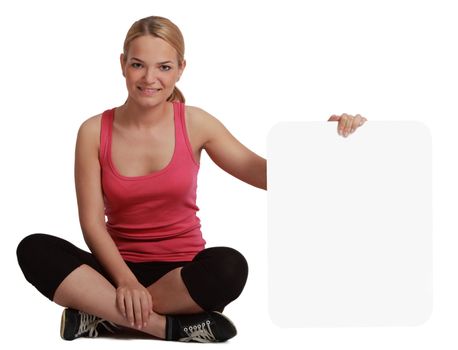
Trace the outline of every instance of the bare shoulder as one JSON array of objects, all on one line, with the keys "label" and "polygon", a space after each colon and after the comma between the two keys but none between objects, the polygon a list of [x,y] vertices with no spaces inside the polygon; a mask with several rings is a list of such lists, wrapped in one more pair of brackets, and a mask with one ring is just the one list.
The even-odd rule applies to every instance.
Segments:
[{"label": "bare shoulder", "polygon": [[98,114],[87,119],[82,123],[79,129],[78,134],[78,141],[80,142],[89,143],[93,145],[95,144],[99,144],[100,133],[101,123],[101,114]]},{"label": "bare shoulder", "polygon": [[208,121],[214,117],[210,114],[201,108],[194,106],[186,106],[186,114],[187,120],[190,124],[194,124],[202,126],[202,124],[208,123]]},{"label": "bare shoulder", "polygon": [[190,134],[191,134],[198,138],[202,145],[209,141],[217,134],[226,130],[223,124],[215,117],[201,108],[193,106],[186,106],[186,121]]},{"label": "bare shoulder", "polygon": [[102,114],[98,114],[91,117],[85,120],[81,125],[79,130],[80,132],[89,133],[93,133],[99,131],[100,131],[101,119]]}]

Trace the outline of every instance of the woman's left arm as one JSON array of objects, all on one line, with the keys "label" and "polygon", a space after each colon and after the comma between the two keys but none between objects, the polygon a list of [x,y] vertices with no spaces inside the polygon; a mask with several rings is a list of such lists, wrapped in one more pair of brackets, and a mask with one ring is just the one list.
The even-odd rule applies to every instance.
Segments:
[{"label": "woman's left arm", "polygon": [[[238,141],[225,127],[219,120],[202,110],[196,110],[198,116],[200,133],[204,135],[205,142],[203,143],[203,147],[214,162],[223,170],[237,178],[249,184],[262,189],[267,190],[267,163],[266,159],[258,155],[250,150]],[[334,115],[330,117],[328,121],[338,121],[337,127],[339,135],[347,137],[366,122],[366,118],[359,115],[354,116],[346,114],[339,115],[341,116]]]},{"label": "woman's left arm", "polygon": [[205,134],[205,140],[203,147],[211,159],[223,170],[237,178],[253,186],[266,190],[267,188],[267,168],[266,159],[258,155],[250,150],[237,140],[225,127],[219,120],[202,110],[198,110],[198,116],[200,128],[200,133]]}]

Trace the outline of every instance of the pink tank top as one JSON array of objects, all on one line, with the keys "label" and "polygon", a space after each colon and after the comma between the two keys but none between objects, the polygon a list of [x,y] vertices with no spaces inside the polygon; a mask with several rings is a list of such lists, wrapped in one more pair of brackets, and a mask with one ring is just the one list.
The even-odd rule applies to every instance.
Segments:
[{"label": "pink tank top", "polygon": [[124,260],[135,262],[164,261],[190,261],[200,251],[204,249],[206,243],[202,236],[200,221],[196,214],[199,209],[196,204],[197,177],[199,166],[195,161],[187,134],[185,123],[184,103],[174,102],[175,148],[171,161],[166,167],[159,171],[142,176],[128,177],[119,174],[112,161],[111,155],[112,129],[115,109],[107,110],[102,114],[101,129],[100,160],[107,229],[118,248]]}]

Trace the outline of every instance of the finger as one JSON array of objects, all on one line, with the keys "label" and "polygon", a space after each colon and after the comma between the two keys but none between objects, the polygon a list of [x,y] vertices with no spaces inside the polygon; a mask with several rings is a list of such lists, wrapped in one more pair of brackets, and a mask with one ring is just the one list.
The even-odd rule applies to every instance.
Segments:
[{"label": "finger", "polygon": [[339,135],[344,136],[345,129],[348,122],[348,115],[346,114],[342,114],[344,115],[341,115],[338,125],[338,131]]},{"label": "finger", "polygon": [[352,115],[349,115],[345,114],[345,121],[343,126],[343,130],[342,132],[344,137],[347,137],[351,132],[353,124],[354,118]]},{"label": "finger", "polygon": [[339,121],[340,119],[340,117],[336,115],[332,115],[328,120],[329,121]]},{"label": "finger", "polygon": [[118,308],[124,317],[128,316],[127,315],[126,313],[125,302],[124,292],[122,291],[117,291],[116,299]]},{"label": "finger", "polygon": [[344,137],[346,137],[350,135],[352,128],[354,117],[351,115],[347,115],[347,117],[344,129]]},{"label": "finger", "polygon": [[351,127],[350,134],[357,130],[356,129],[362,125],[362,119],[361,115],[357,114],[353,119],[353,121]]},{"label": "finger", "polygon": [[152,296],[148,290],[147,297],[148,301],[148,305],[149,315],[153,314],[154,312],[153,307],[154,307],[153,303]]},{"label": "finger", "polygon": [[358,114],[356,117],[357,117],[357,120],[354,121],[353,127],[354,131],[363,125],[364,125],[367,120],[366,118]]},{"label": "finger", "polygon": [[134,321],[135,321],[134,314],[134,310],[132,296],[130,292],[128,290],[126,293],[125,300],[125,304],[127,316],[128,321],[132,328],[133,327],[135,326]]},{"label": "finger", "polygon": [[148,297],[149,293],[148,292],[144,292],[141,300],[142,316],[143,323],[143,327],[146,327],[147,325],[147,321],[149,320],[150,312],[151,308],[150,310],[149,298]]},{"label": "finger", "polygon": [[142,307],[140,297],[137,292],[136,294],[135,292],[135,296],[133,299],[134,310],[135,322],[137,328],[140,329],[142,328],[142,323],[143,325],[142,318]]},{"label": "finger", "polygon": [[148,291],[149,306],[150,314],[153,314],[154,313],[153,308],[154,304],[153,306],[152,296]]}]

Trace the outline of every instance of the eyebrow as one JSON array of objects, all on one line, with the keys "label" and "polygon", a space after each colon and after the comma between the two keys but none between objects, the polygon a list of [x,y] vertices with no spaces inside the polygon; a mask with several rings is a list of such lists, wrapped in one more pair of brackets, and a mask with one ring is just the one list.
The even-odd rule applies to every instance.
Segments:
[{"label": "eyebrow", "polygon": [[[159,62],[157,63],[161,65],[166,64],[173,64],[173,62],[169,60],[161,62]],[[132,57],[131,60],[135,60],[141,62],[141,63],[145,63],[145,62],[138,58],[134,57]]]}]

